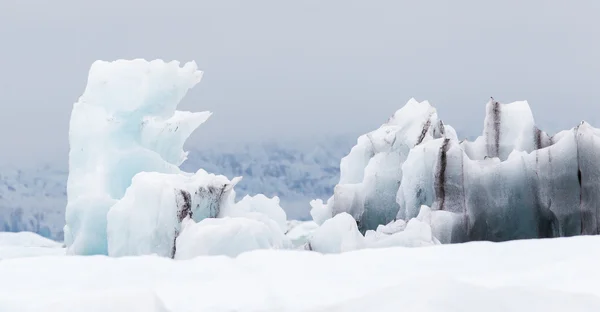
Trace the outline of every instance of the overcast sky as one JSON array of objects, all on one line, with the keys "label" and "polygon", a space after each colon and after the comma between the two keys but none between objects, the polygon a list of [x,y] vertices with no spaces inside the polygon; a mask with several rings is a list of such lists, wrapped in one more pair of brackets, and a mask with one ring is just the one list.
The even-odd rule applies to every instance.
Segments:
[{"label": "overcast sky", "polygon": [[88,68],[95,59],[138,58],[195,61],[204,72],[204,79],[183,101],[181,108],[189,110],[212,110],[214,116],[194,134],[190,143],[195,145],[218,140],[254,141],[279,136],[306,138],[325,134],[362,133],[377,127],[411,97],[429,101],[437,107],[442,119],[467,135],[481,132],[486,102],[491,95],[501,101],[528,100],[538,123],[547,128],[570,127],[584,119],[600,127],[600,0],[429,1],[275,0],[211,0],[160,1],[150,0],[0,0],[0,158],[6,162],[44,161],[54,159],[66,162],[68,147],[67,133],[71,107],[85,89]]}]

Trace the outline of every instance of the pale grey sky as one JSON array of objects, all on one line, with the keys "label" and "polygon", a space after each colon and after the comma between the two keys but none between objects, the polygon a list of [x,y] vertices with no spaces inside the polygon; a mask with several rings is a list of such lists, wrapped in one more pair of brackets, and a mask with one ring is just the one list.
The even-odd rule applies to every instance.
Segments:
[{"label": "pale grey sky", "polygon": [[68,121],[71,107],[84,90],[89,66],[96,59],[138,58],[195,61],[205,73],[203,81],[184,98],[182,109],[214,111],[214,116],[193,135],[190,144],[219,140],[251,141],[279,136],[304,137],[327,134],[361,133],[377,127],[411,97],[432,102],[446,122],[472,135],[482,128],[485,101],[491,96],[501,101],[529,100],[539,125],[550,127],[570,127],[584,119],[600,127],[600,0],[423,1],[283,0],[212,0],[159,1],[153,0],[0,0],[0,160],[13,163],[59,159],[66,162]]}]

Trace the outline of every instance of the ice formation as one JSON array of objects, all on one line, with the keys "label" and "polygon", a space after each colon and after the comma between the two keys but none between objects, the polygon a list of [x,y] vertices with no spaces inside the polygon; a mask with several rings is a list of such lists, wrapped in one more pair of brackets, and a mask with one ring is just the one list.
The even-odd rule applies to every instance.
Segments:
[{"label": "ice formation", "polygon": [[138,174],[134,177],[131,185],[127,190],[124,197],[113,206],[108,213],[108,254],[112,256],[155,254],[168,257],[175,257],[175,240],[181,231],[181,223],[187,217],[197,221],[207,218],[216,218],[219,214],[221,206],[225,205],[234,185],[237,181],[229,181],[226,177],[213,175],[201,170],[195,174],[187,176],[183,174],[179,175],[144,172]]},{"label": "ice formation", "polygon": [[107,254],[111,256],[156,255],[178,259],[187,259],[203,255],[236,255],[255,249],[306,249],[329,254],[360,249],[399,246],[412,247],[478,240],[500,241],[527,238],[540,238],[600,233],[600,167],[595,157],[600,151],[600,131],[585,123],[551,137],[536,127],[527,101],[503,104],[492,100],[487,104],[483,135],[472,142],[459,141],[455,130],[442,122],[431,104],[412,99],[378,129],[360,137],[348,155],[341,160],[339,183],[329,201],[312,200],[313,222],[291,229],[278,197],[246,196],[236,203],[234,187],[242,178],[210,174],[203,170],[188,174],[178,168],[187,157],[182,148],[187,137],[210,116],[209,112],[194,113],[176,111],[177,105],[188,90],[201,80],[201,73],[193,62],[182,66],[177,62],[135,60],[93,63],[85,92],[73,108],[69,136],[71,146],[65,233],[68,254]]},{"label": "ice formation", "polygon": [[184,230],[177,240],[177,247],[176,259],[189,259],[205,255],[223,255],[234,257],[244,252],[253,250],[264,249],[290,249],[290,244],[289,240],[274,221],[265,216],[257,218],[239,217],[207,218],[197,223],[187,219],[183,223]]},{"label": "ice formation", "polygon": [[437,138],[446,138],[457,139],[455,129],[443,124],[438,117],[435,109],[427,102],[420,103],[412,98],[404,107],[399,110],[383,125],[378,129],[358,138],[357,145],[353,147],[349,154],[342,159],[340,167],[340,183],[335,187],[333,197],[328,200],[326,205],[316,200],[311,203],[313,209],[311,213],[317,223],[321,223],[329,217],[346,212],[353,216],[356,221],[361,232],[371,229],[376,229],[378,225],[387,224],[395,218],[400,208],[396,201],[396,197],[403,173],[402,165],[409,155],[413,147]]},{"label": "ice formation", "polygon": [[459,140],[454,130],[439,120],[434,108],[426,102],[419,103],[412,98],[404,107],[396,112],[389,121],[378,129],[359,138],[357,144],[341,162],[341,177],[332,197],[325,204],[318,200],[311,202],[313,217],[317,223],[325,224],[327,219],[346,212],[352,216],[368,240],[384,234],[393,235],[407,231],[412,221],[416,219],[429,226],[435,240],[446,243],[480,240],[502,241],[506,240],[600,234],[600,162],[597,157],[600,153],[600,131],[583,122],[575,128],[550,136],[536,127],[529,105],[524,101],[505,104],[492,100],[487,104],[483,135],[472,142]]},{"label": "ice formation", "polygon": [[176,107],[187,91],[200,81],[202,74],[193,62],[180,67],[178,62],[171,62],[135,60],[110,62],[97,61],[91,66],[85,91],[73,108],[69,133],[70,150],[69,157],[69,174],[67,186],[68,200],[66,211],[65,241],[71,254],[104,254],[108,253],[107,240],[107,214],[110,208],[120,200],[136,174],[145,171],[180,174],[178,167],[185,159],[186,155],[182,149],[185,139],[210,116],[209,112],[194,113],[175,111]]},{"label": "ice formation", "polygon": [[[240,252],[260,248],[286,248],[291,245],[284,234],[286,230],[286,217],[277,197],[269,198],[262,195],[246,197],[236,204],[233,188],[242,177],[230,179],[201,170],[195,173],[182,172],[178,167],[187,157],[182,148],[188,136],[212,114],[208,112],[197,113],[176,111],[176,107],[187,91],[200,81],[202,74],[193,61],[182,66],[178,62],[148,61],[138,59],[133,61],[95,62],[91,67],[85,92],[73,108],[69,136],[71,149],[69,157],[68,200],[66,212],[65,241],[69,254],[107,254],[111,256],[123,256],[152,254],[175,258],[177,249],[181,247],[182,258],[205,254],[219,254],[236,255]],[[214,219],[234,216],[237,218]]]}]

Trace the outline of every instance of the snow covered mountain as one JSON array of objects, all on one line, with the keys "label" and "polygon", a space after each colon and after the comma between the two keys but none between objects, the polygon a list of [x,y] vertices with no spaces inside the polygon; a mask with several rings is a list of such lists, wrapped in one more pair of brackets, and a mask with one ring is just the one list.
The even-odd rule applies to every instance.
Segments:
[{"label": "snow covered mountain", "polygon": [[0,231],[16,232],[21,231],[32,231],[47,237],[62,240],[62,228],[64,224],[64,210],[66,203],[66,189],[67,171],[54,168],[48,165],[37,168],[19,168],[3,165],[0,169]]},{"label": "snow covered mountain", "polygon": [[[237,197],[262,193],[269,196],[279,196],[289,219],[309,219],[309,201],[314,198],[324,198],[333,194],[333,188],[339,180],[339,160],[348,153],[355,140],[355,135],[322,138],[316,141],[309,139],[298,141],[281,141],[256,144],[205,146],[198,148],[191,147],[188,159],[182,166],[184,171],[195,172],[200,168],[229,177],[243,176],[242,180],[236,187]],[[13,166],[1,165],[0,170],[0,231],[31,231],[58,240],[62,240],[66,199],[66,184],[68,173],[62,166],[53,166],[47,165],[36,168],[20,168]]]}]

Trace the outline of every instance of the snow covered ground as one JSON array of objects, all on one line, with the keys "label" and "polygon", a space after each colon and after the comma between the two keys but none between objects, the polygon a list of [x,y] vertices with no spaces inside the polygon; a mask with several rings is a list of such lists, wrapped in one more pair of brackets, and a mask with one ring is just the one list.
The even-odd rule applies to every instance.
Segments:
[{"label": "snow covered ground", "polygon": [[0,311],[243,311],[417,311],[421,312],[516,311],[600,311],[600,289],[596,286],[600,277],[600,249],[592,247],[600,244],[599,236],[578,236],[580,237],[514,241],[502,243],[478,242],[430,247],[371,249],[328,255],[307,251],[262,250],[244,253],[234,259],[223,256],[199,257],[188,260],[175,260],[152,256],[113,258],[102,256],[58,256],[63,248],[53,248],[57,255],[51,256],[41,252],[37,258],[30,253],[19,259],[6,259],[4,248],[0,251],[0,307]]},{"label": "snow covered ground", "polygon": [[62,248],[62,244],[51,240],[31,232],[20,232],[16,233],[6,232],[0,232],[0,260],[14,258],[20,258],[47,255],[64,255],[65,253],[64,248]]}]

